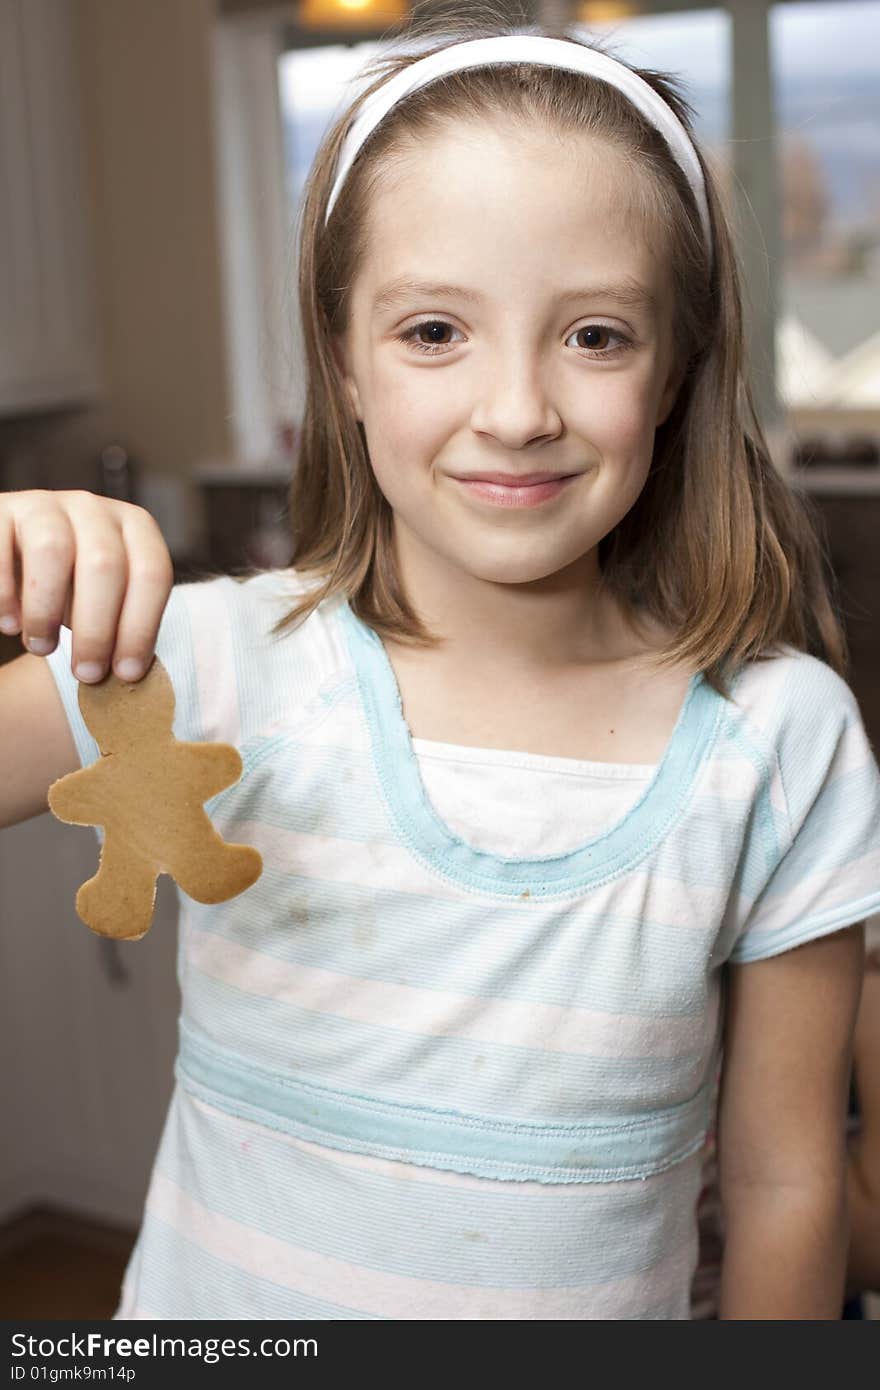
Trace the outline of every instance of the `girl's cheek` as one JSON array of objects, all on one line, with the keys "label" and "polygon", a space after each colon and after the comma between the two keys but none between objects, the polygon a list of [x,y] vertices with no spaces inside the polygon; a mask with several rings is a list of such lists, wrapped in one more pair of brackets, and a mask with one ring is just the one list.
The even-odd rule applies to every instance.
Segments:
[{"label": "girl's cheek", "polygon": [[402,449],[411,458],[420,457],[441,447],[451,432],[460,427],[462,416],[462,404],[460,399],[456,408],[450,403],[445,404],[423,393],[414,392],[389,398],[382,414],[381,436],[398,454]]},{"label": "girl's cheek", "polygon": [[574,429],[588,439],[608,447],[629,448],[653,433],[652,397],[648,391],[641,391],[635,396],[632,389],[613,382],[601,383],[604,388],[591,392],[589,399],[582,398],[573,409],[569,417]]}]

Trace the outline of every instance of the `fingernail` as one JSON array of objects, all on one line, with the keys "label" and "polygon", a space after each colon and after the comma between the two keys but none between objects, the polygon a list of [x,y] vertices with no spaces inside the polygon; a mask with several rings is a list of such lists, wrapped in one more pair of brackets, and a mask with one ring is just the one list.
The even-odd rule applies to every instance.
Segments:
[{"label": "fingernail", "polygon": [[136,659],[130,658],[124,658],[117,662],[114,668],[117,675],[122,679],[132,681],[138,680],[143,674],[145,668],[142,662]]},{"label": "fingernail", "polygon": [[10,615],[0,616],[0,631],[7,635],[16,635],[20,629],[20,623],[14,616]]},{"label": "fingernail", "polygon": [[41,656],[49,655],[54,649],[56,645],[56,641],[49,638],[29,637],[26,642],[26,646],[31,653]]},{"label": "fingernail", "polygon": [[82,662],[77,664],[74,673],[78,680],[84,683],[93,683],[98,681],[103,677],[104,669],[100,663],[94,662]]}]

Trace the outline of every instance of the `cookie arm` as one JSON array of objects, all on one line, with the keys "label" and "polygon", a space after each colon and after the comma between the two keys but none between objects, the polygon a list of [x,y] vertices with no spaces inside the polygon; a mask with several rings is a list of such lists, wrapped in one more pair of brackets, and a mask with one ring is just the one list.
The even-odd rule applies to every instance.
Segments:
[{"label": "cookie arm", "polygon": [[102,825],[106,808],[103,796],[106,777],[103,760],[88,767],[80,769],[61,778],[50,786],[48,793],[48,805],[54,815],[65,823],[81,825]]},{"label": "cookie arm", "polygon": [[232,745],[217,743],[183,743],[187,779],[203,801],[232,785],[239,780],[242,770],[242,761],[239,753]]}]

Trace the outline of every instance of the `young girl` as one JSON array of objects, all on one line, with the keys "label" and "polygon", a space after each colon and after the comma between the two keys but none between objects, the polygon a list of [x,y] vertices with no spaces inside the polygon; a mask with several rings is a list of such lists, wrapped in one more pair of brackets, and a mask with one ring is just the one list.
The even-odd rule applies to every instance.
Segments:
[{"label": "young girl", "polygon": [[746,390],[736,264],[717,193],[670,80],[636,72],[567,34],[484,23],[467,36],[420,29],[383,59],[324,141],[311,174],[301,227],[301,297],[310,385],[292,499],[294,568],[170,588],[167,557],[150,520],[136,508],[79,494],[9,494],[0,509],[0,605],[33,651],[1,673],[0,824],[44,810],[49,781],[98,755],[77,711],[75,678],[138,677],[156,645],[177,690],[177,736],[238,744],[244,776],[207,806],[224,838],[258,846],[265,872],[249,891],[218,907],[181,900],[179,972],[183,1001],[175,1088],[117,1316],[126,1318],[561,1319],[688,1318],[701,1155],[722,1056],[719,1141],[726,1229],[721,1316],[816,1319],[839,1315],[846,1245],[843,1120],[865,915],[880,908],[880,777],[843,669],[843,643],[824,587],[821,552],[802,506],[771,466]]}]

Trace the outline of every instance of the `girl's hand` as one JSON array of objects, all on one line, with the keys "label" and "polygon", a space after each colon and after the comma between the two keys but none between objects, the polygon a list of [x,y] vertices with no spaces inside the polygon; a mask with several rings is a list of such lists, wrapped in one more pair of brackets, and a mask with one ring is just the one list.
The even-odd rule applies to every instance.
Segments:
[{"label": "girl's hand", "polygon": [[20,632],[26,649],[41,657],[56,649],[60,624],[72,629],[72,669],[78,679],[89,684],[101,680],[111,666],[122,680],[137,681],[152,661],[160,621],[173,584],[172,561],[154,518],[138,506],[82,491],[31,491],[0,493],[0,631],[10,635]]}]

